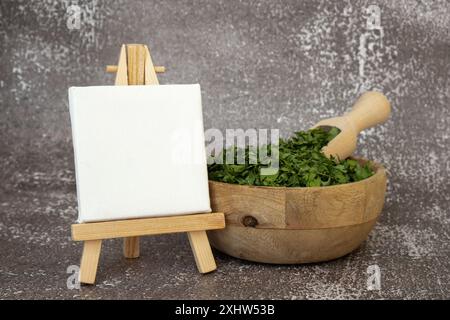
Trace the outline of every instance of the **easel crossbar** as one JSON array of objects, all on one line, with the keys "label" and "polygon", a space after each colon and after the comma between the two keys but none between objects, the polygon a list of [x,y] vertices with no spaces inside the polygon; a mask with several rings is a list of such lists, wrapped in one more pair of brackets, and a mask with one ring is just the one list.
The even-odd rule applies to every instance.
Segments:
[{"label": "easel crossbar", "polygon": [[159,217],[135,219],[101,222],[74,224],[72,226],[72,239],[76,241],[101,240],[115,238],[140,236],[162,234],[222,229],[225,228],[224,213],[202,213],[204,214],[183,215],[179,216]]}]

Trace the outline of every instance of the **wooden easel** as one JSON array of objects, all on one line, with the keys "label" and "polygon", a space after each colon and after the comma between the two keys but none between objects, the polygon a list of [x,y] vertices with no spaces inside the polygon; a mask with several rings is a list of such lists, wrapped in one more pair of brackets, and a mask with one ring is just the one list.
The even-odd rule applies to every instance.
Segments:
[{"label": "wooden easel", "polygon": [[[204,273],[210,272],[216,269],[216,265],[207,236],[206,230],[221,229],[225,227],[224,213],[205,213],[201,214],[148,218],[77,224],[72,224],[72,240],[77,241],[85,241],[81,261],[79,278],[81,283],[94,284],[101,248],[102,240],[114,238],[124,238],[123,254],[127,258],[139,258],[139,236],[183,232],[187,232],[189,240],[199,272]],[[128,44],[121,47],[118,66],[107,66],[107,72],[116,72],[115,85],[159,85],[156,72],[165,72],[165,68],[154,66],[147,46],[139,44]]]}]

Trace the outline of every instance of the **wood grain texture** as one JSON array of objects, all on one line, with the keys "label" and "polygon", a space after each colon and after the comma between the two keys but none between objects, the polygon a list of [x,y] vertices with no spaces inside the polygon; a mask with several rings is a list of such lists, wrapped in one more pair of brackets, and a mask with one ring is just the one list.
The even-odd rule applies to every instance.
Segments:
[{"label": "wood grain texture", "polygon": [[124,220],[101,222],[77,224],[72,224],[72,240],[79,241],[127,237],[172,233],[218,229],[225,228],[224,213],[203,213],[198,214],[174,216]]},{"label": "wood grain texture", "polygon": [[217,268],[208,238],[206,232],[207,231],[194,231],[192,232],[188,232],[188,237],[193,254],[196,262],[197,267],[200,273],[207,273],[213,271]]},{"label": "wood grain texture", "polygon": [[145,69],[144,81],[146,85],[150,85],[155,84],[155,85],[159,84],[159,81],[156,75],[155,67],[154,67],[150,53],[149,47],[145,46],[144,45],[145,58],[145,62],[144,60],[145,65]]},{"label": "wood grain texture", "polygon": [[382,174],[376,175],[371,179],[368,180],[364,185],[366,190],[365,193],[366,200],[365,201],[365,210],[363,218],[363,221],[368,221],[378,217],[381,212],[383,208],[384,204],[385,195],[387,187],[387,183],[386,170],[382,167],[378,170],[382,170]]},{"label": "wood grain texture", "polygon": [[273,188],[246,186],[242,186],[225,183],[209,181],[211,204],[212,208],[221,208],[226,215],[227,226],[228,224],[242,225],[244,218],[248,216],[253,216],[256,220],[258,228],[272,228],[274,227],[285,228],[285,199],[286,195],[285,188]]},{"label": "wood grain texture", "polygon": [[[366,237],[382,210],[386,188],[386,172],[382,166],[375,164],[375,174],[371,177],[358,182],[326,187],[297,188],[253,187],[222,183],[210,181],[210,193],[212,209],[224,212],[227,225],[226,229],[209,232],[210,238],[214,246],[222,251],[241,258],[255,261],[271,263],[301,263],[328,260],[344,255],[357,247]],[[358,159],[362,164],[367,160]]]},{"label": "wood grain texture", "polygon": [[225,253],[238,258],[258,262],[280,264],[294,264],[320,262],[335,259],[345,255],[356,249],[366,238],[377,220],[373,220],[361,224],[343,227],[324,229],[296,230],[294,229],[265,229],[249,228],[233,225],[227,225],[226,229],[220,231],[208,232],[209,238],[212,245],[217,249]]},{"label": "wood grain texture", "polygon": [[[138,44],[126,44],[127,58],[127,71],[128,85],[144,85],[145,64],[146,56],[147,52],[144,45]],[[139,240],[136,236],[131,238],[125,238],[123,245],[123,253],[126,258],[135,258],[139,257]]]},{"label": "wood grain texture", "polygon": [[[126,46],[127,50],[127,63],[128,81],[128,85],[144,85],[145,62],[146,60],[146,51],[144,45],[136,44],[129,44]],[[151,69],[154,69],[153,65]]]},{"label": "wood grain texture", "polygon": [[93,284],[95,281],[100,254],[102,241],[100,240],[92,240],[90,241],[85,241],[84,244],[82,256],[80,266],[80,271],[79,277],[80,283]]},{"label": "wood grain texture", "polygon": [[333,187],[327,187],[323,188],[319,187],[299,189],[286,189],[286,228],[297,229],[305,229],[326,228],[343,226],[362,223],[365,211],[365,199],[366,195],[365,183],[350,184],[342,185],[337,188]]},{"label": "wood grain texture", "polygon": [[117,66],[117,71],[115,81],[115,85],[128,85],[128,81],[127,62],[127,55],[126,46],[122,45],[120,52],[118,65]]},{"label": "wood grain texture", "polygon": [[123,247],[123,251],[124,257],[129,258],[138,258],[140,254],[140,238],[138,237],[126,237],[128,238],[124,238]]},{"label": "wood grain texture", "polygon": [[[116,65],[107,65],[105,71],[108,73],[116,73],[118,70],[118,66]],[[155,66],[154,69],[156,73],[164,73],[166,70],[164,66]]]}]

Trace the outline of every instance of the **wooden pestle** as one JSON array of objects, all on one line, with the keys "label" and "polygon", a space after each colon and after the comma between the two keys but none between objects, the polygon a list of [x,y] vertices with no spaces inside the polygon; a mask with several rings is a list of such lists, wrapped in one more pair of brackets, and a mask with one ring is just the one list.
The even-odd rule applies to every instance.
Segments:
[{"label": "wooden pestle", "polygon": [[391,111],[391,107],[389,102],[385,96],[381,93],[373,91],[369,91],[360,96],[349,113],[342,116],[323,120],[317,123],[313,128],[321,127],[328,130],[332,127],[337,127],[341,132],[321,150],[328,157],[333,156],[342,160],[350,156],[356,148],[357,144],[357,135],[363,130],[385,122],[389,118]]}]

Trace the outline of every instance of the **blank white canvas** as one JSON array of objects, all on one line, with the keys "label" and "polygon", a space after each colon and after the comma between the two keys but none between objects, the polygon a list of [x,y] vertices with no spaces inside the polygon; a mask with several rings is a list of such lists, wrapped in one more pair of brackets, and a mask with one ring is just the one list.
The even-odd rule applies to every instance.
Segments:
[{"label": "blank white canvas", "polygon": [[85,222],[210,212],[206,158],[205,154],[200,85],[190,85],[118,86],[72,87],[68,90],[75,159],[76,181],[77,187],[79,222]]}]

